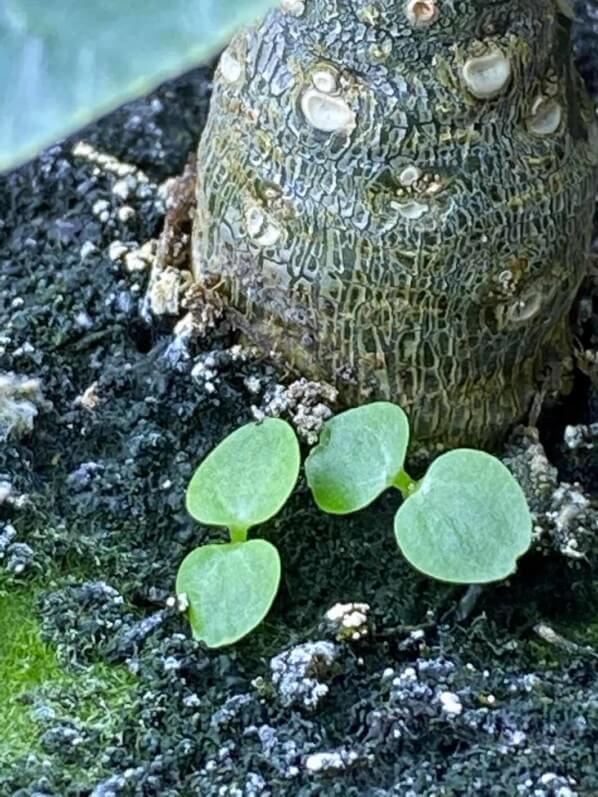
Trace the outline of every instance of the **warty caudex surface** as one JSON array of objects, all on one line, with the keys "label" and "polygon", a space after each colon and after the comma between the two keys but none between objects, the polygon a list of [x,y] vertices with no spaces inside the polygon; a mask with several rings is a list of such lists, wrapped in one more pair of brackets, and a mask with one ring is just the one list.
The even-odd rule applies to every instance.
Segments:
[{"label": "warty caudex surface", "polygon": [[565,3],[547,0],[287,0],[259,26],[237,35],[220,59],[208,123],[198,150],[198,205],[194,227],[194,270],[197,281],[224,294],[245,333],[305,375],[335,384],[345,405],[381,398],[399,402],[410,415],[415,437],[425,443],[482,445],[499,439],[513,422],[525,415],[536,392],[565,388],[571,361],[570,309],[587,267],[598,170],[598,136],[594,108],[572,63],[569,14]]}]

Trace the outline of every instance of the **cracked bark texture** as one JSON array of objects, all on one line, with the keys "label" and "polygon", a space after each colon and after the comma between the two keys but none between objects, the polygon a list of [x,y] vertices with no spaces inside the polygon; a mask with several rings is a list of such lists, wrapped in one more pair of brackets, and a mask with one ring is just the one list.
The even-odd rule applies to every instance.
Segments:
[{"label": "cracked bark texture", "polygon": [[346,405],[382,398],[399,402],[410,415],[415,438],[426,443],[482,445],[494,442],[526,412],[536,392],[563,389],[572,351],[567,315],[586,270],[597,179],[597,134],[594,110],[571,60],[570,21],[563,3],[546,0],[287,0],[258,27],[237,35],[220,60],[209,119],[198,152],[198,205],[194,228],[194,269],[197,280],[223,292],[245,333],[305,375],[334,384]]}]

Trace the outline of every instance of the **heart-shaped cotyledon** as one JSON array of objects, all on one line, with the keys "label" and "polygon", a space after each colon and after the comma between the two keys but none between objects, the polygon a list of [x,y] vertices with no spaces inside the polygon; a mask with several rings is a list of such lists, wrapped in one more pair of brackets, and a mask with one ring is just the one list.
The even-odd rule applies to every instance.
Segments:
[{"label": "heart-shaped cotyledon", "polygon": [[410,416],[414,437],[421,442],[480,445],[497,439],[527,411],[536,392],[562,389],[572,348],[567,316],[586,270],[597,181],[598,146],[594,109],[571,62],[568,7],[560,0],[288,0],[259,26],[237,35],[220,59],[209,120],[199,147],[197,208],[194,229],[194,272],[198,282],[218,283],[245,334],[305,375],[335,384],[346,406],[382,398],[399,402]]}]

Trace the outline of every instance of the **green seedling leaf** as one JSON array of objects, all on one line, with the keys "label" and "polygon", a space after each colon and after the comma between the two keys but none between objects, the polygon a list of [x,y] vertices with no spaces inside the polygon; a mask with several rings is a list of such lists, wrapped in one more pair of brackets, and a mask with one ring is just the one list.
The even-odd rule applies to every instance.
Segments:
[{"label": "green seedling leaf", "polygon": [[200,465],[192,478],[187,491],[186,502],[188,511],[195,519],[204,524],[227,527],[234,531],[243,531],[268,519],[278,512],[287,500],[297,481],[300,465],[300,449],[295,433],[289,424],[279,419],[268,418],[259,423],[250,423],[236,430],[217,446]]},{"label": "green seedling leaf", "polygon": [[325,423],[318,445],[313,449],[306,461],[305,468],[308,482],[318,507],[327,513],[344,514],[354,512],[368,505],[386,489],[396,482],[402,470],[409,440],[409,427],[406,415],[399,406],[386,402],[376,402],[340,413]]},{"label": "green seedling leaf", "polygon": [[179,569],[176,582],[176,595],[186,595],[189,606],[188,615],[194,637],[213,648],[232,644],[248,634],[263,620],[269,611],[279,587],[281,568],[278,552],[272,544],[263,540],[252,540],[241,543],[217,544],[202,546],[192,551],[184,560]]},{"label": "green seedling leaf", "polygon": [[395,517],[395,535],[402,553],[415,568],[436,579],[456,583],[483,583],[504,579],[515,571],[517,560],[531,545],[532,520],[523,491],[508,469],[497,459],[484,452],[467,449],[457,449],[441,456],[433,462],[415,493],[404,500]]},{"label": "green seedling leaf", "polygon": [[106,0],[63,0],[51,2],[40,0],[3,0],[0,4],[0,73],[2,80],[0,107],[0,172],[33,156],[43,147],[73,132],[122,103],[148,92],[160,83],[202,62],[228,41],[237,28],[251,22],[275,4],[273,0]]}]

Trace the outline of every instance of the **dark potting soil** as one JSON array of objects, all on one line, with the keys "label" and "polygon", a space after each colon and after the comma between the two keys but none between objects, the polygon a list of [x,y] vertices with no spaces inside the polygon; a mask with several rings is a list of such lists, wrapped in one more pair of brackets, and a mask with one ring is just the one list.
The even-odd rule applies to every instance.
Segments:
[{"label": "dark potting soil", "polygon": [[[282,589],[264,625],[235,647],[212,652],[192,640],[185,619],[167,606],[178,565],[193,546],[222,535],[194,523],[184,511],[184,489],[197,463],[220,440],[280,392],[281,376],[266,362],[241,348],[222,325],[195,339],[176,326],[181,312],[151,317],[144,302],[151,258],[141,246],[161,232],[167,194],[161,181],[180,173],[201,132],[209,97],[210,70],[198,70],[123,109],[2,180],[0,194],[0,796],[204,795],[208,797],[450,795],[531,795],[538,797],[598,794],[598,659],[597,583],[598,540],[598,402],[589,374],[598,346],[598,321],[592,284],[586,285],[576,312],[579,339],[589,365],[569,397],[544,412],[539,431],[520,430],[501,454],[523,482],[536,517],[536,545],[510,580],[480,593],[431,582],[412,571],[396,552],[391,526],[397,499],[387,494],[368,510],[342,520],[318,514],[302,481],[281,515],[257,531],[279,547],[284,568]],[[357,623],[355,641],[324,614],[338,604],[366,604],[336,611]],[[592,80],[591,37],[586,33],[578,45],[586,74]],[[163,303],[177,303],[176,286]]]}]

